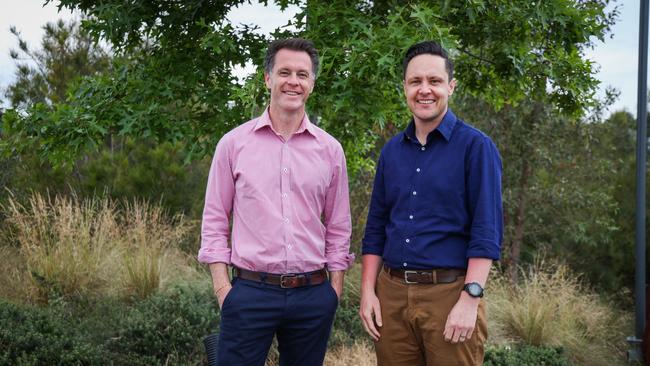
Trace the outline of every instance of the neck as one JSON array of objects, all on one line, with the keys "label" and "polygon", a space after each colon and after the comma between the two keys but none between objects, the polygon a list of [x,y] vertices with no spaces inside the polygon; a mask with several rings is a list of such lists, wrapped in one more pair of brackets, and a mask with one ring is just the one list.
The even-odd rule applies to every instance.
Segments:
[{"label": "neck", "polygon": [[304,108],[294,111],[288,111],[282,110],[271,105],[269,108],[269,114],[274,131],[280,134],[287,140],[299,127],[305,114]]},{"label": "neck", "polygon": [[427,136],[441,124],[442,120],[446,114],[447,110],[446,108],[445,111],[436,118],[432,120],[422,120],[414,116],[415,132],[416,137],[421,145],[425,145],[427,141]]}]

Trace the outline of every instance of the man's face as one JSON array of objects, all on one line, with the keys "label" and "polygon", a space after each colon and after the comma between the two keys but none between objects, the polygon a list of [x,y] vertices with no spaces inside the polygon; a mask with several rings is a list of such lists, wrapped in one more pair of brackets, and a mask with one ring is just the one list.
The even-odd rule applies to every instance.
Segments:
[{"label": "man's face", "polygon": [[455,80],[450,80],[445,65],[445,60],[440,56],[428,54],[423,54],[415,57],[410,61],[407,67],[403,84],[408,106],[414,116],[416,122],[425,123],[439,123],[447,110],[449,96],[451,96],[455,87]]},{"label": "man's face", "polygon": [[314,75],[312,71],[312,63],[308,54],[303,51],[296,51],[288,49],[281,49],[276,53],[273,68],[270,74],[265,72],[265,82],[271,93],[271,106],[280,110],[287,112],[294,112],[303,109],[308,98],[314,87]]}]

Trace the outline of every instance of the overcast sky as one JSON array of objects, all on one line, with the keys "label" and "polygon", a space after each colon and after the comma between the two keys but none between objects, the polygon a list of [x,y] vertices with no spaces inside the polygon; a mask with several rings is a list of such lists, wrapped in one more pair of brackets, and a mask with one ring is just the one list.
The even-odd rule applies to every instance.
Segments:
[{"label": "overcast sky", "polygon": [[[613,29],[614,38],[607,38],[605,42],[598,42],[596,48],[585,55],[601,67],[597,77],[602,83],[601,96],[605,86],[612,86],[621,92],[619,99],[609,111],[624,109],[636,115],[637,64],[638,53],[639,1],[630,0],[619,0],[620,17]],[[0,0],[0,90],[4,89],[14,78],[15,65],[9,56],[10,49],[17,49],[16,39],[8,29],[14,24],[31,47],[38,45],[43,35],[42,26],[46,23],[60,18],[69,19],[75,16],[66,10],[57,14],[57,7],[51,3],[43,8],[44,0]],[[229,18],[236,23],[258,24],[263,32],[268,32],[284,24],[295,12],[295,8],[281,14],[278,9],[261,11],[250,4],[231,12]]]}]

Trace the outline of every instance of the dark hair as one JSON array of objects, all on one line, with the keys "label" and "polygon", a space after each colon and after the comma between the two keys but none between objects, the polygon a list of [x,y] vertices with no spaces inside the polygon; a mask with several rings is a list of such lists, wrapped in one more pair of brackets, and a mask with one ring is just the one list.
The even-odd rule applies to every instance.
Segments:
[{"label": "dark hair", "polygon": [[273,68],[277,52],[283,49],[289,49],[295,51],[303,51],[307,53],[311,59],[313,75],[315,79],[317,74],[319,63],[318,51],[312,42],[306,39],[294,38],[287,39],[282,39],[276,40],[270,43],[266,52],[264,63],[264,71],[270,74]]},{"label": "dark hair", "polygon": [[407,66],[413,58],[419,55],[426,54],[436,55],[441,57],[445,60],[445,64],[448,75],[450,82],[453,78],[453,63],[450,59],[445,49],[438,43],[434,41],[425,41],[411,46],[407,51],[403,61],[403,78],[405,78]]}]

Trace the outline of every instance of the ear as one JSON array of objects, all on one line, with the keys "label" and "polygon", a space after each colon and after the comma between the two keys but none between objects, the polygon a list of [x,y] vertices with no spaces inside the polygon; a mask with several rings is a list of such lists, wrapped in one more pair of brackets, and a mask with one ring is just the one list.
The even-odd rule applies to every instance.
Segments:
[{"label": "ear", "polygon": [[456,79],[452,79],[449,83],[449,96],[451,96],[455,90],[456,84]]},{"label": "ear", "polygon": [[264,78],[267,89],[269,89],[271,88],[270,81],[270,77],[268,73],[266,72],[264,72]]}]

